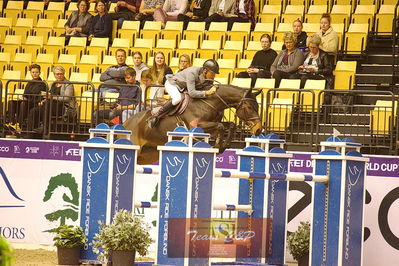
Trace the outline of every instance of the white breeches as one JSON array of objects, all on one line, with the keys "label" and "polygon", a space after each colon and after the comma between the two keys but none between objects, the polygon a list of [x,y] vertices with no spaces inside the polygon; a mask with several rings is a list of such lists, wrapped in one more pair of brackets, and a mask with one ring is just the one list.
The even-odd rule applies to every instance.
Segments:
[{"label": "white breeches", "polygon": [[181,100],[181,95],[177,87],[169,83],[169,81],[166,81],[165,84],[165,89],[166,91],[170,96],[172,100],[172,104],[175,105],[179,104]]}]

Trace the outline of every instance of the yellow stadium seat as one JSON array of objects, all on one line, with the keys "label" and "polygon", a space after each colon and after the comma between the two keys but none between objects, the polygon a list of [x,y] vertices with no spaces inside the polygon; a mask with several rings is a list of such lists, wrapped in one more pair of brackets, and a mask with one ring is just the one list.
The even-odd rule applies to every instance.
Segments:
[{"label": "yellow stadium seat", "polygon": [[244,49],[244,58],[253,58],[257,51],[262,50],[261,44],[260,41],[250,41],[246,49]]},{"label": "yellow stadium seat", "polygon": [[226,37],[227,30],[228,26],[228,23],[226,22],[212,22],[210,25],[209,29],[205,34],[205,39],[210,40],[218,40],[222,46],[224,44]]},{"label": "yellow stadium seat", "polygon": [[194,57],[195,58],[197,54],[198,45],[198,41],[196,40],[181,40],[179,46],[176,50],[176,56],[179,56],[183,54],[187,54],[191,57],[192,61]]},{"label": "yellow stadium seat", "polygon": [[172,57],[170,63],[169,62],[169,67],[171,68],[173,73],[176,73],[178,71],[179,67],[178,68],[179,64],[179,57]]},{"label": "yellow stadium seat", "polygon": [[320,31],[320,23],[303,23],[303,31],[305,31],[306,32],[308,36],[312,36],[311,35]]},{"label": "yellow stadium seat", "polygon": [[[98,94],[97,92],[85,91],[84,90],[80,97],[77,98],[77,102],[79,107],[79,122],[82,123],[91,123],[92,119],[92,110],[97,108],[97,104]],[[93,99],[93,94],[94,96],[94,102]]]},{"label": "yellow stadium seat", "polygon": [[343,23],[336,24],[332,23],[331,26],[337,34],[339,39],[338,51],[339,49],[340,51],[343,44],[343,36],[345,31],[345,24]]},{"label": "yellow stadium seat", "polygon": [[352,23],[349,27],[348,31],[346,32],[344,49],[346,53],[351,54],[359,54],[366,50],[367,40],[369,25],[370,24],[356,24]]},{"label": "yellow stadium seat", "polygon": [[6,35],[5,38],[4,43],[0,44],[1,50],[1,52],[8,52],[13,56],[18,52],[22,43],[22,36],[18,35]]},{"label": "yellow stadium seat", "polygon": [[216,77],[227,78],[228,80],[229,83],[233,77],[234,71],[234,69],[236,65],[236,61],[233,59],[218,59],[217,61],[219,65],[219,69],[220,74],[216,75],[218,76]]},{"label": "yellow stadium seat", "polygon": [[96,55],[82,55],[82,56],[79,63],[76,66],[76,68],[77,72],[84,73],[88,73],[89,80],[90,79],[91,79],[93,75],[93,74],[97,72],[98,58],[100,56]]},{"label": "yellow stadium seat", "polygon": [[44,2],[30,1],[29,0],[27,7],[23,12],[23,16],[26,18],[32,18],[34,22],[34,25],[36,25],[39,19],[42,15],[44,10]]},{"label": "yellow stadium seat", "polygon": [[259,21],[263,23],[271,23],[275,26],[273,27],[277,27],[280,21],[280,17],[282,9],[281,2],[280,0],[280,3],[275,5],[266,5],[264,6],[261,14],[259,14]]},{"label": "yellow stadium seat", "polygon": [[244,41],[244,45],[246,46],[249,40],[249,36],[251,28],[251,23],[234,23],[231,30],[227,32],[227,39],[231,41]]},{"label": "yellow stadium seat", "polygon": [[356,8],[355,13],[352,14],[352,23],[363,24],[369,24],[369,30],[373,29],[374,20],[374,16],[376,8],[376,6],[374,5],[358,5]]},{"label": "yellow stadium seat", "polygon": [[[279,87],[281,89],[300,89],[300,79],[282,79]],[[282,90],[284,91],[276,91],[276,98],[282,98],[291,99],[292,103],[295,104],[297,103],[298,97],[298,92],[296,91],[286,91]]]},{"label": "yellow stadium seat", "polygon": [[278,53],[280,53],[282,49],[282,47],[284,43],[281,41],[282,42],[277,41],[273,41],[271,45],[271,49],[275,50]]},{"label": "yellow stadium seat", "polygon": [[193,62],[193,66],[202,67],[204,62],[208,59],[202,58],[194,58]]},{"label": "yellow stadium seat", "polygon": [[6,35],[8,35],[12,34],[12,18],[6,18],[0,17],[0,43],[3,43]]},{"label": "yellow stadium seat", "polygon": [[36,57],[36,56],[41,50],[43,46],[44,42],[43,40],[43,36],[28,36],[24,44],[22,44],[21,48],[23,53],[28,53],[32,54],[33,58],[34,61]]},{"label": "yellow stadium seat", "polygon": [[[312,110],[316,112],[319,110],[319,106],[322,105],[324,101],[324,97],[321,97],[319,103],[319,96],[321,92],[321,91],[325,89],[326,81],[327,80],[314,80],[308,79],[305,84],[304,89],[305,90],[309,90],[313,91],[314,94],[308,92],[301,93],[301,97],[300,101],[302,109],[302,111],[308,112],[312,112]],[[314,109],[313,110],[312,108],[313,103],[314,105]],[[314,95],[314,103],[313,102],[313,95]]]},{"label": "yellow stadium seat", "polygon": [[118,30],[118,38],[129,39],[129,45],[131,46],[134,42],[139,33],[140,23],[140,21],[130,21],[124,20],[121,29]]},{"label": "yellow stadium seat", "polygon": [[46,19],[40,18],[37,23],[36,25],[37,26],[33,28],[34,35],[43,37],[43,41],[46,43],[48,39],[52,34],[54,26],[54,20],[52,19]]},{"label": "yellow stadium seat", "polygon": [[75,54],[60,54],[58,59],[57,64],[63,66],[65,70],[66,75],[70,76],[68,75],[75,70],[74,69],[74,68],[77,62],[77,55]]},{"label": "yellow stadium seat", "polygon": [[[10,93],[14,93],[14,91],[15,91],[22,88],[21,83],[19,82],[14,82],[9,80],[15,80],[22,79],[21,71],[5,70],[1,78],[3,84],[2,91],[2,101],[4,104],[5,100],[5,95]],[[8,85],[7,83],[8,81]]]},{"label": "yellow stadium seat", "polygon": [[331,20],[333,24],[338,22],[341,23],[343,22],[345,26],[345,28],[346,30],[350,22],[349,18],[350,18],[352,6],[350,5],[334,5],[332,9],[330,14],[331,16]]},{"label": "yellow stadium seat", "polygon": [[392,33],[392,28],[393,24],[392,24],[394,16],[395,5],[381,5],[379,11],[376,15],[376,24],[375,26],[377,34],[382,35],[391,35]]},{"label": "yellow stadium seat", "polygon": [[109,38],[92,38],[92,39],[89,46],[86,47],[87,51],[87,54],[92,55],[98,55],[98,64],[102,62],[102,59],[107,52],[109,43]]},{"label": "yellow stadium seat", "polygon": [[[69,80],[72,82],[89,82],[89,74],[87,73],[82,73],[72,72],[70,75]],[[83,92],[84,91],[88,89],[87,85],[79,84],[74,84],[74,96],[81,96]]]},{"label": "yellow stadium seat", "polygon": [[[32,80],[32,75],[31,77],[30,71],[28,71],[25,76],[25,80]],[[40,74],[40,78],[45,81],[46,80],[46,76],[44,76],[44,72],[41,72]]]},{"label": "yellow stadium seat", "polygon": [[395,126],[397,110],[397,106],[396,101],[393,107],[392,105],[392,101],[377,100],[373,110],[370,110],[370,130],[372,135],[389,135]]},{"label": "yellow stadium seat", "polygon": [[93,73],[92,79],[91,82],[95,87],[96,88],[100,87],[99,86],[102,82],[100,80],[101,73]]},{"label": "yellow stadium seat", "polygon": [[205,22],[189,22],[187,28],[183,33],[183,39],[188,40],[197,40],[198,42],[197,48],[198,47],[199,47],[202,42],[204,38],[205,26],[206,25]]},{"label": "yellow stadium seat", "polygon": [[231,85],[232,85],[244,88],[250,88],[251,86],[251,78],[240,78],[234,77],[231,83]]},{"label": "yellow stadium seat", "polygon": [[[257,78],[255,84],[254,88],[262,90],[264,99],[265,99],[263,103],[265,104],[264,107],[265,110],[266,104],[267,102],[271,103],[273,99],[274,98],[272,93],[268,93],[269,90],[275,88],[275,79],[271,78]],[[269,97],[269,99],[266,98]]]},{"label": "yellow stadium seat", "polygon": [[64,16],[66,18],[67,18],[71,15],[73,11],[77,11],[78,9],[77,4],[73,3],[71,3],[68,5],[68,9],[66,11],[65,9]]},{"label": "yellow stadium seat", "polygon": [[175,40],[165,39],[159,39],[157,43],[157,45],[153,50],[153,54],[157,53],[158,52],[163,52],[165,56],[166,64],[169,64],[170,61],[175,49],[176,43],[176,41]]},{"label": "yellow stadium seat", "polygon": [[[238,59],[241,58],[244,42],[242,41],[226,41],[226,42],[223,49],[221,50],[220,51],[220,58],[227,59],[234,59],[236,63],[237,61],[238,63]],[[236,67],[236,65],[233,66]]]},{"label": "yellow stadium seat", "polygon": [[292,110],[293,108],[291,99],[281,98],[274,98],[273,101],[272,105],[270,105],[268,111],[267,109],[268,120],[268,124],[267,126],[269,131],[276,132],[285,132],[287,128],[289,128],[290,125],[292,120],[292,114],[293,114]]},{"label": "yellow stadium seat", "polygon": [[69,41],[69,44],[65,46],[65,51],[67,54],[76,55],[80,58],[82,54],[84,54],[86,47],[87,42],[87,38],[85,37],[71,37]]},{"label": "yellow stadium seat", "polygon": [[5,70],[9,69],[10,67],[11,54],[9,53],[4,53],[0,52],[0,76],[2,76]]},{"label": "yellow stadium seat", "polygon": [[277,29],[277,30],[274,34],[274,40],[277,41],[281,42],[283,41],[283,37],[286,32],[288,32],[292,31],[292,23],[280,23]]},{"label": "yellow stadium seat", "polygon": [[175,40],[176,43],[174,44],[175,48],[182,38],[183,26],[183,21],[167,21],[165,27],[161,32],[161,37],[162,39]]},{"label": "yellow stadium seat", "polygon": [[303,16],[305,7],[304,5],[287,5],[285,11],[282,15],[281,22],[286,23],[290,23],[292,26],[293,21],[297,19],[303,20]]},{"label": "yellow stadium seat", "polygon": [[162,25],[162,22],[160,21],[146,21],[143,28],[140,33],[140,38],[145,39],[152,39],[153,41],[153,45],[155,45],[157,41],[160,36],[161,29]]},{"label": "yellow stadium seat", "polygon": [[201,47],[198,51],[198,55],[200,58],[215,59],[215,61],[218,57],[218,55],[220,48],[220,41],[218,40],[204,40],[202,43]]},{"label": "yellow stadium seat", "polygon": [[147,65],[150,69],[153,65],[154,57],[152,56],[148,58],[147,63]]},{"label": "yellow stadium seat", "polygon": [[54,20],[57,21],[56,25],[53,29],[53,34],[56,36],[60,36],[65,33],[65,24],[67,21],[67,19],[62,19],[62,18],[58,20]]},{"label": "yellow stadium seat", "polygon": [[13,28],[14,35],[21,35],[22,37],[22,41],[23,43],[26,39],[28,35],[32,35],[33,23],[33,19],[29,18],[18,18],[16,24]]},{"label": "yellow stadium seat", "polygon": [[116,51],[116,50],[121,49],[126,50],[124,51],[129,51],[130,45],[130,40],[127,38],[114,38],[113,40],[112,47],[111,45],[108,49],[108,54],[111,55],[115,55]]},{"label": "yellow stadium seat", "polygon": [[53,65],[54,61],[54,54],[48,53],[45,54],[41,53],[41,54],[39,53],[34,61],[34,63],[39,64],[41,67],[41,71],[46,80],[47,78],[49,73],[52,72]]},{"label": "yellow stadium seat", "polygon": [[60,37],[50,36],[47,42],[43,47],[45,53],[54,54],[55,54],[57,58],[61,53],[63,53],[65,41],[65,37]]},{"label": "yellow stadium seat", "polygon": [[356,7],[356,2],[358,1],[348,0],[334,0],[334,5],[347,5],[351,6],[351,14],[354,10],[355,5]]},{"label": "yellow stadium seat", "polygon": [[117,65],[117,62],[115,56],[108,55],[104,56],[104,57],[101,65],[99,65],[99,69],[98,71],[102,73],[103,72],[110,66]]},{"label": "yellow stadium seat", "polygon": [[44,11],[44,18],[53,19],[55,20],[53,21],[57,21],[63,17],[65,7],[65,3],[63,2],[54,2],[50,1],[48,6],[47,10]]},{"label": "yellow stadium seat", "polygon": [[18,18],[22,17],[23,7],[24,2],[22,1],[8,1],[7,4],[6,8],[3,11],[3,16],[12,19],[12,24],[15,25]]},{"label": "yellow stadium seat", "polygon": [[238,62],[237,67],[235,70],[235,73],[243,72],[247,70],[247,68],[251,65],[252,61],[252,59],[242,59]]},{"label": "yellow stadium seat", "polygon": [[108,12],[111,13],[115,13],[115,8],[117,5],[117,3],[115,2],[111,2],[109,6]]},{"label": "yellow stadium seat", "polygon": [[357,63],[356,61],[338,61],[336,65],[336,67],[334,71],[335,80],[334,85],[334,89],[341,89],[346,90],[353,89],[355,82],[355,75],[356,71]]},{"label": "yellow stadium seat", "polygon": [[255,26],[254,30],[251,33],[250,40],[253,41],[260,41],[261,36],[266,33],[270,35],[273,40],[274,28],[274,24],[272,23],[257,23]]},{"label": "yellow stadium seat", "polygon": [[225,85],[229,84],[228,79],[229,78],[217,77],[216,76],[215,81],[216,81],[215,84],[219,84],[217,83]]},{"label": "yellow stadium seat", "polygon": [[149,56],[151,56],[151,53],[154,43],[152,39],[143,39],[137,38],[135,42],[135,43],[134,47],[130,48],[131,54],[132,54],[136,51],[140,51],[143,56],[143,61],[147,61]]},{"label": "yellow stadium seat", "polygon": [[305,22],[310,23],[315,23],[320,24],[320,21],[322,14],[327,12],[328,8],[328,6],[326,5],[310,5],[308,11],[305,15]]}]

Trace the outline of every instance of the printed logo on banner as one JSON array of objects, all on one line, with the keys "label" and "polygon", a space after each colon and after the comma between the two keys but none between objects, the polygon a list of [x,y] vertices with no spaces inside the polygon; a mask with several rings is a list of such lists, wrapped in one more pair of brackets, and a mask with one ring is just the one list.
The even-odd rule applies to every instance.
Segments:
[{"label": "printed logo on banner", "polygon": [[19,145],[14,145],[14,153],[20,153],[21,151]]},{"label": "printed logo on banner", "polygon": [[61,151],[59,150],[61,150],[60,146],[56,145],[52,145],[52,147],[50,149],[50,154],[55,157],[59,155]]},{"label": "printed logo on banner", "polygon": [[38,147],[26,147],[25,150],[26,154],[27,153],[37,154],[39,152],[40,148]]},{"label": "printed logo on banner", "polygon": [[[25,201],[20,197],[18,196],[13,187],[11,183],[1,166],[0,169],[0,174],[2,178],[3,182],[4,186],[5,184],[6,189],[5,191],[8,191],[8,193],[1,193],[2,198],[9,195],[19,202],[20,201]],[[5,204],[3,205],[0,201],[0,208],[22,207],[25,207],[25,205],[19,204]],[[4,191],[2,188],[3,186],[0,182],[0,191]]]},{"label": "printed logo on banner", "polygon": [[[45,215],[45,218],[50,222],[54,222],[59,220],[59,224],[53,228],[43,232],[53,232],[55,228],[61,225],[65,225],[67,219],[71,219],[73,221],[77,221],[78,217],[79,207],[79,196],[78,185],[75,178],[69,173],[61,173],[61,174],[51,177],[48,184],[47,188],[44,194],[43,202],[47,202],[51,200],[55,201],[61,199],[54,199],[53,196],[58,189],[67,189],[69,193],[63,193],[62,195],[63,205],[62,203],[63,208],[53,211]],[[56,206],[61,206],[60,204],[56,204]]]}]

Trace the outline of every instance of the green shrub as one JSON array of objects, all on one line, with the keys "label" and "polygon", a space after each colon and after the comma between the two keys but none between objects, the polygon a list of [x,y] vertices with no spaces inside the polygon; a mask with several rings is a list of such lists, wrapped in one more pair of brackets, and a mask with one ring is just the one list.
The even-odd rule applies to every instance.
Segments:
[{"label": "green shrub", "polygon": [[53,238],[54,244],[55,246],[60,247],[71,248],[73,247],[84,246],[87,240],[85,235],[81,227],[80,226],[66,225],[62,225],[60,226],[54,230],[56,234],[57,235]]},{"label": "green shrub", "polygon": [[13,250],[9,243],[3,238],[0,235],[0,266],[10,266],[12,261],[14,261],[14,259],[12,255],[13,254]]},{"label": "green shrub", "polygon": [[288,248],[294,259],[298,261],[300,258],[308,254],[309,250],[310,234],[310,223],[308,222],[300,222],[300,224],[295,232],[291,233],[287,238],[287,240]]}]

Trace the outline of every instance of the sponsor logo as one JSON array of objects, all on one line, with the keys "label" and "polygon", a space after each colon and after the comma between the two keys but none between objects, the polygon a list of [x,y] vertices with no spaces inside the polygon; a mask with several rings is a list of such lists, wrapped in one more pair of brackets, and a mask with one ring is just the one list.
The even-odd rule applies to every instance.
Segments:
[{"label": "sponsor logo", "polygon": [[21,151],[19,145],[14,145],[14,153],[20,153]]},{"label": "sponsor logo", "polygon": [[65,155],[70,156],[81,156],[81,149],[72,148],[70,149],[69,149],[65,151]]},{"label": "sponsor logo", "polygon": [[60,147],[55,145],[51,145],[53,146],[50,148],[50,154],[54,157],[60,154]]},{"label": "sponsor logo", "polygon": [[9,152],[10,147],[8,146],[0,146],[0,152]]},{"label": "sponsor logo", "polygon": [[37,154],[40,148],[38,147],[26,147],[25,150],[26,153]]},{"label": "sponsor logo", "polygon": [[[25,201],[20,197],[18,196],[11,184],[11,183],[8,178],[3,169],[0,166],[0,175],[2,178],[3,182],[7,189],[10,195],[11,194],[16,200],[21,201]],[[4,208],[21,207],[25,207],[25,206],[20,204],[12,205],[1,205],[1,202],[0,204],[0,208]],[[0,184],[0,191],[3,191],[3,189],[1,189],[1,182]],[[1,193],[1,195],[4,195],[4,193]]]}]

